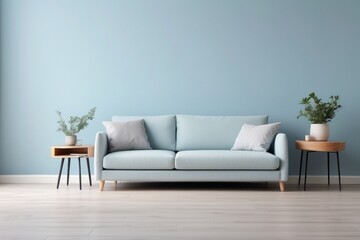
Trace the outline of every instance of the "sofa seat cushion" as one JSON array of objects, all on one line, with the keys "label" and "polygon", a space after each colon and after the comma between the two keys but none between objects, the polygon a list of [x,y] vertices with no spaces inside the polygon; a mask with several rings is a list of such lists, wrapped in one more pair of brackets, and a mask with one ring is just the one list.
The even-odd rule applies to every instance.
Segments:
[{"label": "sofa seat cushion", "polygon": [[130,150],[128,151],[121,151],[110,153],[105,156],[103,160],[103,167],[106,169],[139,170],[160,170],[164,169],[168,170],[170,169],[174,169],[174,160],[175,154],[173,151],[161,150]]},{"label": "sofa seat cushion", "polygon": [[175,168],[185,170],[275,170],[279,168],[279,159],[274,155],[267,152],[240,151],[222,150],[191,150],[189,151],[181,151],[176,154],[175,159]]}]

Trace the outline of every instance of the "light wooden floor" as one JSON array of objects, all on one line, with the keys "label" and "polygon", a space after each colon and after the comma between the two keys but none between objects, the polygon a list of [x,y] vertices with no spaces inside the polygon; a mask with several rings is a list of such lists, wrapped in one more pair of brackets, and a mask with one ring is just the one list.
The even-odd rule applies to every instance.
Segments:
[{"label": "light wooden floor", "polygon": [[128,239],[170,239],[207,239],[221,240],[230,239],[276,239],[280,240],[309,239],[334,240],[351,239],[360,239],[360,185],[343,185],[343,191],[339,192],[336,184],[329,187],[325,185],[308,185],[308,192],[299,191],[295,185],[287,187],[287,192],[279,192],[278,185],[262,184],[189,183],[118,184],[116,189],[112,183],[107,181],[104,192],[99,192],[97,184],[91,188],[85,183],[81,192],[75,182],[69,188],[62,184],[59,190],[55,190],[55,184],[34,184],[22,185],[14,184],[0,185],[0,239],[72,240],[93,239],[109,240]]}]

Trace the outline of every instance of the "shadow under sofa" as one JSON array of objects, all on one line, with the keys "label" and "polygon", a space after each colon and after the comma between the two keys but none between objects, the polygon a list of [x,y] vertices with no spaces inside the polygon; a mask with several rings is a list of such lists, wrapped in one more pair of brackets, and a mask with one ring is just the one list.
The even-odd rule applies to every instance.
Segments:
[{"label": "shadow under sofa", "polygon": [[269,152],[244,151],[230,150],[243,124],[259,125],[268,123],[268,116],[206,116],[184,115],[166,115],[162,116],[113,116],[111,121],[126,121],[144,119],[145,128],[152,150],[132,150],[109,152],[108,147],[108,141],[106,132],[97,132],[95,140],[95,178],[100,181],[100,191],[104,189],[105,181],[158,182],[279,182],[280,190],[285,192],[285,183],[288,179],[288,146],[286,134],[280,132],[275,136]]}]

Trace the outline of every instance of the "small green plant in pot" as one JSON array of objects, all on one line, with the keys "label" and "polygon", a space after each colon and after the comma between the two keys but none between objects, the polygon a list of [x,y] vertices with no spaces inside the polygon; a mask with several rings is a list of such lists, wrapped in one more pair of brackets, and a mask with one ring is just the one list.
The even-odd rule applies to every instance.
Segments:
[{"label": "small green plant in pot", "polygon": [[318,98],[314,92],[312,92],[307,97],[303,98],[300,102],[301,105],[304,105],[304,109],[300,110],[300,112],[297,118],[304,117],[309,120],[311,124],[310,129],[310,140],[321,141],[327,141],[329,137],[329,127],[328,123],[332,121],[335,116],[337,111],[343,107],[339,103],[340,99],[338,95],[334,96],[330,96],[330,102],[323,102],[321,98]]},{"label": "small green plant in pot", "polygon": [[57,111],[58,117],[59,115],[59,120],[56,122],[60,125],[57,131],[63,132],[65,135],[65,144],[69,146],[72,146],[76,144],[77,140],[77,135],[75,135],[88,126],[88,122],[89,120],[93,120],[95,114],[96,108],[95,106],[94,108],[90,109],[89,112],[81,117],[75,116],[70,116],[68,122],[69,123],[66,123],[60,111]]}]

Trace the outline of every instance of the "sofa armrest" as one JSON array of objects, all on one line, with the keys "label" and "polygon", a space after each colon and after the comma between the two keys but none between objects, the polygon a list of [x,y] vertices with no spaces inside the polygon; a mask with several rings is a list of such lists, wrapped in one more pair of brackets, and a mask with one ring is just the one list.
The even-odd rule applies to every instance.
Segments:
[{"label": "sofa armrest", "polygon": [[95,141],[94,161],[95,164],[94,165],[95,176],[97,180],[101,180],[102,179],[103,161],[104,156],[107,154],[108,148],[108,142],[106,132],[99,132],[96,134]]},{"label": "sofa armrest", "polygon": [[282,133],[278,133],[275,138],[274,143],[274,153],[280,160],[280,173],[281,181],[282,181],[286,182],[288,179],[289,156],[288,151],[288,142],[286,134]]}]

